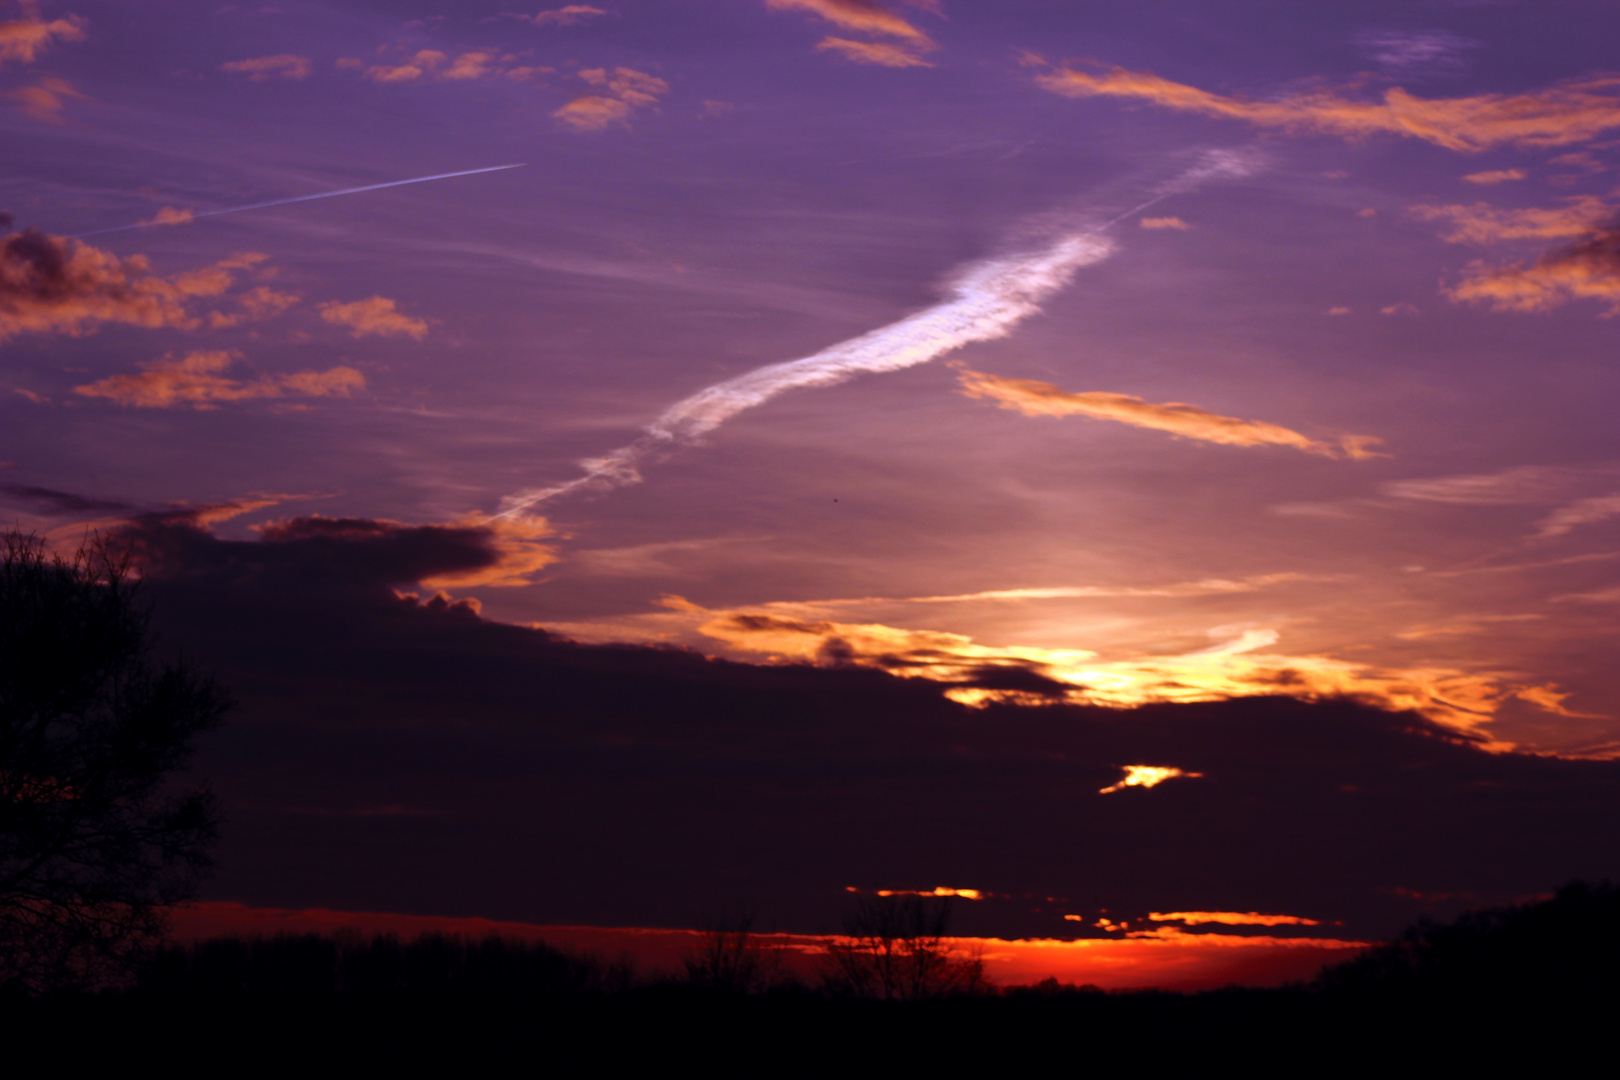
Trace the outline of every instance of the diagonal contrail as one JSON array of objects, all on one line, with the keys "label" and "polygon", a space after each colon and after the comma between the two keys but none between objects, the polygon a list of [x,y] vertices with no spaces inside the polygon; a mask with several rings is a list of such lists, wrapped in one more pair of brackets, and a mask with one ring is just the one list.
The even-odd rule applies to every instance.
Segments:
[{"label": "diagonal contrail", "polygon": [[521,491],[505,497],[489,520],[510,517],[548,500],[583,489],[604,490],[641,481],[639,464],[662,452],[693,443],[735,415],[793,389],[834,385],[862,373],[891,372],[920,365],[967,344],[1004,337],[1020,322],[1039,311],[1040,302],[1066,286],[1078,268],[1106,259],[1116,247],[1103,231],[1173,195],[1191,190],[1213,179],[1249,175],[1257,168],[1251,156],[1231,151],[1205,153],[1199,164],[1154,190],[1150,199],[1101,223],[1084,227],[1048,228],[1039,242],[1018,252],[969,264],[955,275],[942,302],[870,332],[839,343],[806,358],[768,365],[709,387],[671,406],[636,440],[601,457],[580,461],[584,476],[548,487]]},{"label": "diagonal contrail", "polygon": [[[191,220],[289,204],[322,199],[430,181],[524,167],[525,162],[446,173],[368,185],[301,196],[267,201],[191,214],[185,220]],[[74,239],[169,224],[174,222],[147,221],[129,225],[97,230],[73,235]]]}]

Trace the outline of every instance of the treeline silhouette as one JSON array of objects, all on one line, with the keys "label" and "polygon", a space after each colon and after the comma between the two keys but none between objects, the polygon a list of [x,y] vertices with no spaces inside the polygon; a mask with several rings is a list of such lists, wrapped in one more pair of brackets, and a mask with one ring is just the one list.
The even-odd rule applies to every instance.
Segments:
[{"label": "treeline silhouette", "polygon": [[[59,1071],[155,1058],[180,1071],[205,1068],[243,1076],[346,1069],[503,1067],[515,1061],[563,1074],[694,1064],[718,1075],[773,1075],[832,1069],[861,1072],[980,1066],[1022,1071],[1062,1064],[1158,1072],[1217,1063],[1329,1073],[1390,1066],[1500,1069],[1519,1062],[1544,1071],[1606,1044],[1620,996],[1620,887],[1574,882],[1543,901],[1470,913],[1448,923],[1421,921],[1397,939],[1326,970],[1309,985],[1196,993],[1114,992],[1056,983],[997,989],[944,963],[932,991],[895,995],[861,972],[858,954],[834,955],[821,981],[786,976],[740,920],[711,928],[680,973],[638,979],[625,959],[568,954],[542,944],[429,936],[408,941],[354,934],[229,938],[163,947],[150,955],[128,985],[93,993],[13,996],[0,1002],[0,1034],[15,1066],[34,1059]],[[921,955],[943,927],[938,917],[915,926],[896,920],[907,945],[880,942],[873,956]]]}]

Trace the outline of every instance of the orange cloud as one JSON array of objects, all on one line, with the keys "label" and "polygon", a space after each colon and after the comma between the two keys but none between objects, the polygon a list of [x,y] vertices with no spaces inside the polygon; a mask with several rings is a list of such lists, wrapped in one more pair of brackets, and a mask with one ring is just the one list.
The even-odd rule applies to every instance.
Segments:
[{"label": "orange cloud", "polygon": [[1387,133],[1417,138],[1460,152],[1475,152],[1496,146],[1549,147],[1584,142],[1620,125],[1620,76],[1607,74],[1566,82],[1543,90],[1511,95],[1490,94],[1448,99],[1421,99],[1397,87],[1386,90],[1381,101],[1354,101],[1328,90],[1313,90],[1264,101],[1220,95],[1165,79],[1149,72],[1135,72],[1116,67],[1096,75],[1066,67],[1036,77],[1039,84],[1050,91],[1072,97],[1106,96],[1138,100],[1185,112],[1245,121],[1257,126],[1356,137]]},{"label": "orange cloud", "polygon": [[186,306],[194,298],[221,295],[233,284],[234,272],[250,268],[268,257],[257,253],[242,253],[205,268],[165,279],[151,274],[148,260],[139,255],[121,258],[76,240],[54,237],[33,228],[0,239],[0,341],[23,332],[54,332],[77,336],[97,330],[101,324],[111,322],[154,328],[193,328],[200,324]]},{"label": "orange cloud", "polygon": [[829,36],[817,44],[817,49],[836,51],[851,61],[898,68],[909,67],[930,67],[934,65],[907,50],[890,44],[874,42],[865,42]]},{"label": "orange cloud", "polygon": [[1175,778],[1200,778],[1204,774],[1193,772],[1187,772],[1179,768],[1141,765],[1128,765],[1124,767],[1126,774],[1118,783],[1100,790],[1099,794],[1115,793],[1130,787],[1138,787],[1151,788],[1167,780]]},{"label": "orange cloud", "polygon": [[1172,229],[1177,230],[1187,230],[1193,227],[1178,217],[1170,217],[1144,217],[1139,222],[1140,227],[1152,230]]},{"label": "orange cloud", "polygon": [[367,299],[348,303],[330,302],[319,305],[321,316],[326,322],[350,328],[352,336],[358,338],[368,335],[387,336],[402,335],[421,341],[430,328],[427,321],[410,317],[398,311],[395,300],[378,295]]},{"label": "orange cloud", "polygon": [[630,68],[618,67],[610,71],[602,68],[581,70],[578,75],[582,80],[605,93],[580,96],[567,103],[552,114],[554,118],[580,131],[599,130],[626,120],[634,108],[652,105],[670,88],[665,80]]},{"label": "orange cloud", "polygon": [[1614,207],[1597,197],[1586,195],[1567,199],[1564,207],[1546,208],[1501,209],[1485,204],[1418,205],[1411,208],[1411,213],[1422,220],[1450,222],[1449,230],[1441,236],[1447,243],[1473,243],[1480,244],[1519,239],[1560,239],[1578,236],[1592,231],[1602,222],[1614,214]]},{"label": "orange cloud", "polygon": [[1528,313],[1547,312],[1575,299],[1595,299],[1610,305],[1604,316],[1620,315],[1620,227],[1591,231],[1575,243],[1547,254],[1528,267],[1517,264],[1493,267],[1480,263],[1471,264],[1472,275],[1444,292],[1454,301],[1486,303],[1495,311]]},{"label": "orange cloud", "polygon": [[999,377],[965,370],[959,376],[965,395],[995,401],[1000,407],[1031,416],[1060,416],[1080,415],[1168,432],[1179,436],[1227,445],[1242,446],[1279,445],[1329,457],[1359,459],[1375,456],[1367,446],[1380,440],[1367,436],[1344,436],[1334,442],[1319,441],[1278,425],[1217,415],[1192,405],[1177,403],[1155,404],[1134,396],[1104,392],[1069,393],[1044,382]]},{"label": "orange cloud", "polygon": [[37,18],[28,18],[0,23],[0,64],[7,62],[31,63],[54,41],[75,41],[84,39],[85,20],[77,15],[48,22]]},{"label": "orange cloud", "polygon": [[1468,182],[1480,185],[1492,185],[1504,182],[1523,180],[1528,175],[1521,169],[1513,168],[1511,169],[1484,171],[1466,175],[1462,178]]},{"label": "orange cloud", "polygon": [[57,78],[47,78],[35,85],[23,87],[6,93],[7,98],[18,103],[19,107],[32,118],[52,123],[63,123],[60,114],[68,99],[89,100],[86,96],[78,91],[67,81]]},{"label": "orange cloud", "polygon": [[308,77],[313,71],[313,64],[310,58],[289,54],[274,55],[229,62],[220,65],[220,69],[225,72],[248,75],[251,81],[263,81],[276,77],[296,80]]},{"label": "orange cloud", "polygon": [[928,36],[896,12],[874,0],[766,0],[767,6],[774,10],[800,10],[807,11],[846,29],[870,33],[890,35],[920,44],[929,42]]},{"label": "orange cloud", "polygon": [[540,542],[555,534],[544,518],[504,519],[487,520],[481,515],[470,515],[452,524],[457,527],[484,529],[490,534],[487,544],[499,556],[491,565],[473,571],[443,575],[421,581],[422,585],[429,588],[520,587],[533,584],[535,573],[558,560],[556,549]]},{"label": "orange cloud", "polygon": [[227,351],[197,351],[179,359],[167,358],[141,365],[141,373],[116,375],[73,389],[80,396],[108,399],[127,407],[152,408],[189,407],[200,410],[216,409],[218,403],[287,396],[344,396],[365,386],[364,375],[352,368],[339,366],[323,372],[310,371],[281,375],[268,375],[249,382],[232,379],[222,375],[239,357]]},{"label": "orange cloud", "polygon": [[1321,925],[1320,921],[1296,916],[1257,913],[1221,912],[1195,912],[1172,912],[1168,913],[1150,912],[1148,918],[1153,921],[1178,921],[1188,925],[1199,925],[1203,924],[1272,926],[1295,925],[1315,926]]}]

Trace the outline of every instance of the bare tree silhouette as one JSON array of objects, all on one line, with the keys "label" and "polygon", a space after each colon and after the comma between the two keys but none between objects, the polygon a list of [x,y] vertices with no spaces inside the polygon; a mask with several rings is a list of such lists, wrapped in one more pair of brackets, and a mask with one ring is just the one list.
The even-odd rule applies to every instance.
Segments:
[{"label": "bare tree silhouette", "polygon": [[683,960],[688,983],[698,988],[725,993],[750,994],[767,988],[781,979],[779,950],[765,946],[752,931],[755,916],[747,912],[733,916],[724,916],[711,921],[702,933],[696,946]]},{"label": "bare tree silhouette", "polygon": [[827,989],[835,993],[888,1000],[915,1000],[981,992],[986,988],[982,960],[976,955],[960,955],[947,935],[951,914],[949,898],[938,901],[917,897],[862,897],[844,924],[844,935],[827,947],[827,964],[824,979]]},{"label": "bare tree silhouette", "polygon": [[108,975],[161,932],[166,907],[191,895],[221,817],[207,789],[175,790],[170,778],[191,757],[193,736],[220,724],[231,704],[224,690],[184,664],[154,662],[149,622],[128,565],[102,537],[92,537],[69,559],[49,555],[42,540],[14,529],[0,534],[0,982],[33,990],[91,982]]}]

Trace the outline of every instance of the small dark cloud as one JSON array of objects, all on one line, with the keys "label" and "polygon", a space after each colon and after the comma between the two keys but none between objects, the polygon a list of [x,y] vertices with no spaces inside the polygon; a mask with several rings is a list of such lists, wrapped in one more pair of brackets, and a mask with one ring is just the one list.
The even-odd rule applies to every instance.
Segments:
[{"label": "small dark cloud", "polygon": [[93,498],[48,488],[22,484],[0,484],[0,493],[11,500],[39,507],[49,514],[63,514],[111,512],[115,513],[131,511],[135,508],[125,502]]}]

